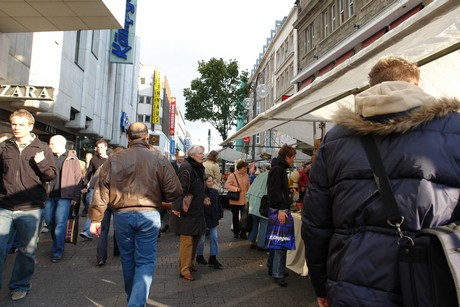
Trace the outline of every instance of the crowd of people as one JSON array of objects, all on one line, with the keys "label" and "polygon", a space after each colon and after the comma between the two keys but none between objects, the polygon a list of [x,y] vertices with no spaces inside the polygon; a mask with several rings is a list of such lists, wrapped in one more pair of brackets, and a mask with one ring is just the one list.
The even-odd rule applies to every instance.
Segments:
[{"label": "crowd of people", "polygon": [[[460,157],[456,149],[460,133],[460,102],[456,99],[436,99],[419,89],[420,72],[416,64],[404,58],[390,56],[380,59],[369,74],[370,88],[356,96],[356,111],[341,108],[334,119],[336,126],[327,133],[311,161],[305,161],[299,169],[298,187],[288,180],[288,174],[293,168],[296,152],[293,146],[283,145],[269,167],[262,171],[244,160],[236,161],[234,170],[224,176],[219,164],[219,152],[212,150],[205,159],[205,147],[193,144],[187,152],[177,151],[172,162],[148,144],[148,127],[143,123],[132,123],[128,129],[128,148],[117,148],[108,153],[108,143],[103,140],[96,141],[96,155],[87,154],[83,162],[74,153],[66,149],[67,140],[61,135],[52,136],[48,146],[32,133],[35,118],[26,110],[15,111],[10,117],[12,134],[0,135],[0,172],[2,176],[0,191],[0,275],[7,253],[18,251],[9,284],[12,300],[21,300],[30,290],[30,280],[33,275],[38,238],[44,219],[53,241],[50,262],[59,262],[64,256],[67,219],[72,208],[83,204],[82,216],[88,218],[79,236],[88,239],[99,237],[96,258],[98,266],[106,264],[110,223],[113,218],[114,255],[120,255],[128,306],[144,306],[147,301],[156,264],[157,240],[163,231],[171,231],[178,235],[179,244],[178,275],[186,281],[194,281],[198,263],[219,270],[226,268],[219,260],[219,220],[223,217],[222,190],[236,194],[228,203],[232,214],[232,229],[235,240],[248,240],[248,248],[267,252],[267,272],[278,286],[287,287],[286,252],[296,246],[283,244],[293,239],[292,205],[297,201],[302,202],[302,236],[310,277],[316,293],[318,306],[400,306],[402,299],[396,260],[398,251],[394,236],[385,222],[383,203],[362,143],[362,136],[371,136],[375,141],[384,161],[399,207],[407,222],[401,226],[404,231],[414,234],[425,228],[460,221],[459,199],[460,191]],[[265,196],[268,204],[268,214],[259,210]],[[205,257],[205,245],[209,236],[209,257]]]}]

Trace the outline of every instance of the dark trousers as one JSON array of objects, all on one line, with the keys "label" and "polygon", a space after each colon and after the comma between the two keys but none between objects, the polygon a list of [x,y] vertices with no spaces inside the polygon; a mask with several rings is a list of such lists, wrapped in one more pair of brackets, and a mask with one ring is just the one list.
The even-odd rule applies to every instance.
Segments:
[{"label": "dark trousers", "polygon": [[[100,261],[106,261],[107,259],[108,238],[109,234],[111,217],[112,217],[112,211],[108,208],[107,208],[104,214],[103,221],[102,219],[101,226],[101,232],[100,236],[98,240],[97,249],[97,260]],[[113,251],[115,255],[119,254],[118,246],[116,240],[115,235],[113,236],[114,244],[114,249]]]},{"label": "dark trousers", "polygon": [[232,213],[233,232],[236,235],[238,235],[242,233],[239,229],[239,222],[240,212],[241,214],[244,208],[244,205],[230,205],[230,206]]}]

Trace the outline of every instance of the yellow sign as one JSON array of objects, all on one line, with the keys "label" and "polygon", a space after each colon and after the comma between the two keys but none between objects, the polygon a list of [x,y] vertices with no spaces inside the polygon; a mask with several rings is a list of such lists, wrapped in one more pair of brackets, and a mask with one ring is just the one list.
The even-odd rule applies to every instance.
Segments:
[{"label": "yellow sign", "polygon": [[154,75],[153,97],[152,114],[152,123],[155,124],[160,124],[160,99],[161,87],[160,72],[157,70],[155,70]]}]

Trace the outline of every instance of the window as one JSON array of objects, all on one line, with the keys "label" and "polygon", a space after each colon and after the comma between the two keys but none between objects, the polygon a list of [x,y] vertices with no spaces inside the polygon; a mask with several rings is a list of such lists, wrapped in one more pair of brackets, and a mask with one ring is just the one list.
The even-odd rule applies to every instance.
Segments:
[{"label": "window", "polygon": [[322,17],[323,15],[323,38],[325,38],[327,37],[329,33],[328,30],[329,25],[329,21],[328,10],[324,11]]},{"label": "window", "polygon": [[260,144],[260,135],[258,132],[255,136],[255,142],[256,144]]},{"label": "window", "polygon": [[143,122],[148,123],[152,122],[151,121],[151,116],[149,115],[145,115],[145,121]]},{"label": "window", "polygon": [[331,23],[331,33],[335,31],[336,27],[336,5],[334,4],[330,7]]},{"label": "window", "polygon": [[143,85],[145,85],[145,81],[146,81],[145,77],[141,77],[140,79],[140,83]]},{"label": "window", "polygon": [[93,55],[94,55],[97,60],[98,58],[99,47],[100,35],[100,31],[98,30],[93,30],[92,33],[92,40],[91,51]]},{"label": "window", "polygon": [[344,6],[345,6],[344,1],[346,0],[339,0],[339,23],[340,25],[344,23],[345,19],[345,15]]},{"label": "window", "polygon": [[137,115],[137,121],[139,122],[143,122],[143,115]]},{"label": "window", "polygon": [[348,3],[348,17],[350,17],[354,15],[354,0],[349,0]]},{"label": "window", "polygon": [[75,64],[82,70],[84,70],[85,60],[86,39],[86,31],[77,30],[77,35],[76,39],[75,60]]},{"label": "window", "polygon": [[151,104],[152,98],[151,96],[146,96],[146,100],[145,103],[147,104]]},{"label": "window", "polygon": [[306,50],[307,52],[313,49],[314,47],[314,25],[312,24],[310,24],[307,28],[305,32],[305,38],[306,42],[305,44]]},{"label": "window", "polygon": [[146,96],[138,96],[138,103],[144,103],[144,97]]}]

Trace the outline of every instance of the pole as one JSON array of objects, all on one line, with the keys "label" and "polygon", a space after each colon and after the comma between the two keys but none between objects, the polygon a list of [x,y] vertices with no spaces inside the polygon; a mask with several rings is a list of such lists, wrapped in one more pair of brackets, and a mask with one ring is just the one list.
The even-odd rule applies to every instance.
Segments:
[{"label": "pole", "polygon": [[211,129],[208,129],[208,152],[210,152],[210,148],[211,134]]}]

